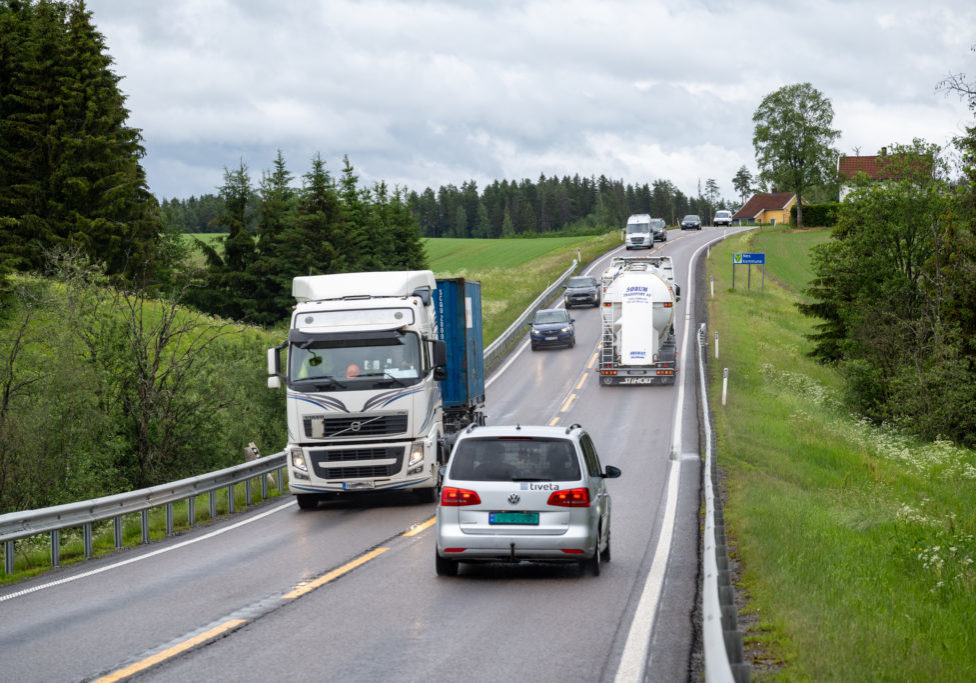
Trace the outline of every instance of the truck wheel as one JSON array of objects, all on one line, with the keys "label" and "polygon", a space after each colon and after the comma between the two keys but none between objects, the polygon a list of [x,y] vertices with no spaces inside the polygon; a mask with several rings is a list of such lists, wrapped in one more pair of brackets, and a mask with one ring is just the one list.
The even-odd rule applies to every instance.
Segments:
[{"label": "truck wheel", "polygon": [[297,494],[296,496],[298,507],[302,510],[312,510],[317,508],[319,499],[317,495],[313,494]]},{"label": "truck wheel", "polygon": [[456,561],[441,557],[435,550],[435,565],[437,576],[457,576],[458,572],[459,563]]}]

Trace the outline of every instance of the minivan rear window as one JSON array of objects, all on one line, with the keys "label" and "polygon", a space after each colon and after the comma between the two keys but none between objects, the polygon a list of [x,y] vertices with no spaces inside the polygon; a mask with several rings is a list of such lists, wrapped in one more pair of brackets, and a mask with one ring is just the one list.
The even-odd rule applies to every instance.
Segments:
[{"label": "minivan rear window", "polygon": [[575,481],[581,478],[578,458],[572,441],[566,439],[534,438],[521,439],[469,438],[459,443],[453,457],[448,477],[458,480],[481,481]]}]

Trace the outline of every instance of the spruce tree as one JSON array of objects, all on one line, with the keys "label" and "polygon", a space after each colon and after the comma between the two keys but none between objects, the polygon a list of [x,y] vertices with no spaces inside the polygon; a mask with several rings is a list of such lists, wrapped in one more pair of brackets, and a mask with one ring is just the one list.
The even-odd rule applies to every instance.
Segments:
[{"label": "spruce tree", "polygon": [[149,277],[157,267],[159,223],[158,204],[149,192],[140,160],[144,154],[139,131],[126,125],[128,112],[102,35],[93,27],[91,14],[82,0],[67,2],[6,0],[0,4],[0,65],[0,192],[0,220],[4,221],[0,249],[21,270],[39,269],[44,263],[44,252],[59,247],[81,247],[91,257],[105,263],[109,275]]},{"label": "spruce tree", "polygon": [[282,154],[279,149],[272,173],[264,173],[259,186],[259,203],[257,229],[258,237],[255,256],[249,269],[255,280],[256,290],[254,296],[255,302],[254,321],[263,324],[271,324],[284,317],[293,302],[291,296],[291,280],[297,270],[294,266],[295,255],[284,248],[284,234],[290,225],[297,193],[291,185],[292,174],[287,170]]}]

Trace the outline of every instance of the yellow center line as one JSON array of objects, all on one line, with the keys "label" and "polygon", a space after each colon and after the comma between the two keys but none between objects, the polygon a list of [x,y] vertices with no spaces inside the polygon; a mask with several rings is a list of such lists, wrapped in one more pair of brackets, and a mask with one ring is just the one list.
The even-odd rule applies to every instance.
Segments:
[{"label": "yellow center line", "polygon": [[558,422],[560,418],[556,415],[548,424],[548,426],[553,426]]},{"label": "yellow center line", "polygon": [[437,518],[433,517],[424,522],[413,526],[413,527],[404,533],[403,536],[410,537],[415,535],[430,527],[435,523],[436,519]]},{"label": "yellow center line", "polygon": [[282,596],[283,599],[291,599],[299,597],[335,579],[378,556],[389,549],[382,547],[373,550],[328,573],[312,581],[301,584],[288,593]]},{"label": "yellow center line", "polygon": [[587,366],[587,369],[592,369],[597,360],[599,354],[595,353],[594,353],[592,357]]},{"label": "yellow center line", "polygon": [[582,374],[578,383],[575,388],[577,392],[578,391],[580,390],[587,376],[587,374]]},{"label": "yellow center line", "polygon": [[570,405],[576,398],[576,393],[571,393],[567,398],[562,407],[560,412],[567,412]]},{"label": "yellow center line", "polygon": [[220,635],[245,623],[246,619],[234,619],[225,622],[207,631],[133,664],[129,666],[97,679],[93,683],[108,683],[118,681],[138,673]]}]

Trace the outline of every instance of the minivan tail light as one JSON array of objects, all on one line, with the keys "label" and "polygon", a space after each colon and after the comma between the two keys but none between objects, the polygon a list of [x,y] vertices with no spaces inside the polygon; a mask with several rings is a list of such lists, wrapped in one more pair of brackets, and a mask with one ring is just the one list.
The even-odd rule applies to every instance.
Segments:
[{"label": "minivan tail light", "polygon": [[551,494],[548,500],[548,505],[554,506],[571,507],[590,507],[590,497],[588,488],[575,488],[570,489],[555,491]]},{"label": "minivan tail light", "polygon": [[476,505],[481,503],[479,495],[475,491],[452,487],[443,487],[440,505],[445,506],[459,506]]}]

